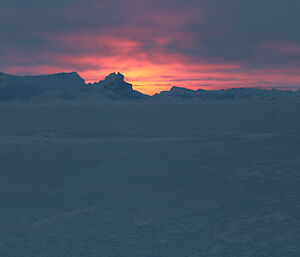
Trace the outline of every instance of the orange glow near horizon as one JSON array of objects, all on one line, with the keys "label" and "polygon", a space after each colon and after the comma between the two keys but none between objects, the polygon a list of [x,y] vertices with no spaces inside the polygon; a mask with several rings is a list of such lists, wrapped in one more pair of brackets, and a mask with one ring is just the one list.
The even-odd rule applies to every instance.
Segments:
[{"label": "orange glow near horizon", "polygon": [[[169,89],[174,86],[184,87],[192,89],[201,89],[212,90],[238,87],[285,88],[295,88],[299,86],[300,76],[300,69],[293,70],[289,69],[268,69],[244,71],[242,65],[225,63],[201,62],[192,58],[171,52],[159,47],[169,42],[170,38],[159,36],[154,40],[158,44],[158,48],[145,50],[141,42],[134,40],[130,40],[118,37],[90,37],[87,35],[61,35],[54,37],[49,37],[53,40],[61,41],[61,44],[68,47],[73,45],[75,41],[79,48],[85,49],[92,49],[96,53],[83,53],[79,55],[47,54],[43,56],[39,56],[39,59],[46,60],[50,63],[55,63],[55,65],[33,65],[26,68],[20,66],[10,67],[4,72],[22,75],[29,74],[44,74],[77,71],[84,80],[88,83],[96,82],[103,79],[109,74],[113,72],[120,72],[125,76],[125,80],[133,85],[134,89],[146,94],[152,95]],[[174,33],[173,37],[181,36]],[[97,49],[103,49],[98,53]],[[183,46],[188,43],[184,42]]]},{"label": "orange glow near horizon", "polygon": [[[205,70],[205,64],[195,65],[180,63],[169,65],[158,65],[144,64],[139,67],[136,65],[128,65],[128,63],[120,64],[118,65],[113,65],[104,69],[94,70],[95,69],[78,71],[79,75],[84,79],[86,83],[90,83],[97,82],[104,79],[109,74],[113,72],[119,72],[123,74],[127,82],[132,84],[134,89],[148,95],[152,95],[159,92],[169,90],[174,86],[183,87],[196,90],[197,89],[214,90],[241,87],[276,88],[283,89],[297,89],[297,84],[300,88],[299,82],[300,80],[300,72],[296,69],[292,75],[283,70],[255,71],[246,73],[235,71],[234,67],[226,67],[226,65],[220,70],[217,65],[214,67],[209,63]],[[66,71],[63,67],[41,66],[37,66],[26,69],[18,67],[14,67],[6,72],[21,75],[39,75],[44,74],[75,71],[72,69]],[[197,72],[197,70],[202,70],[202,72]],[[290,87],[286,85],[295,85]]]},{"label": "orange glow near horizon", "polygon": [[[189,5],[182,1],[163,1],[120,0],[116,1],[91,1],[87,4],[83,1],[67,1],[58,8],[53,5],[54,16],[43,15],[28,6],[28,13],[22,8],[18,8],[18,15],[13,15],[17,10],[13,10],[7,17],[8,11],[1,12],[1,18],[15,30],[8,30],[0,40],[1,72],[19,75],[36,75],[75,71],[88,83],[97,82],[113,72],[121,72],[127,82],[132,84],[134,89],[150,95],[169,89],[174,86],[195,89],[215,90],[242,87],[293,89],[300,89],[300,42],[297,37],[290,35],[282,19],[278,19],[271,24],[268,17],[260,10],[257,14],[264,23],[262,27],[253,21],[252,8],[248,15],[244,11],[245,5],[240,6],[232,3],[232,9],[211,1],[193,1]],[[240,18],[241,13],[250,19],[245,23]],[[295,24],[294,19],[292,23],[286,22],[286,26]],[[274,28],[279,29],[275,34]]]}]

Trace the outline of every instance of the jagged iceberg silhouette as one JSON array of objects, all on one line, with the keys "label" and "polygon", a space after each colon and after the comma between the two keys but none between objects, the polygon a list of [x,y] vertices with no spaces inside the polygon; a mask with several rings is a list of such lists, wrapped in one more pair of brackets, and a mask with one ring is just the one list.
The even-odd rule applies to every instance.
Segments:
[{"label": "jagged iceberg silhouette", "polygon": [[[109,74],[104,80],[94,83],[86,84],[83,78],[75,71],[70,73],[61,73],[48,75],[26,76],[19,76],[2,73],[0,73],[0,100],[13,100],[11,99],[27,100],[46,97],[52,97],[64,100],[73,100],[77,98],[92,97],[95,99],[109,99],[120,100],[141,99],[150,98],[150,96],[141,93],[133,89],[132,85],[124,80],[124,75],[118,72]],[[204,100],[249,99],[270,100],[286,98],[293,98],[300,99],[300,90],[296,91],[280,90],[273,89],[269,90],[254,88],[236,88],[224,90],[217,90],[207,91],[202,89],[196,90],[173,86],[170,91],[164,91],[151,97],[152,99],[193,99]]]}]

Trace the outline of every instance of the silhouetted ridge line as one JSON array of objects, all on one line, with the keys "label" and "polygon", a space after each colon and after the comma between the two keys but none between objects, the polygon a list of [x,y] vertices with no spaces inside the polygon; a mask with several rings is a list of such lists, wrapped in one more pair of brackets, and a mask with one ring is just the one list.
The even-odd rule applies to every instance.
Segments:
[{"label": "silhouetted ridge line", "polygon": [[163,99],[188,99],[211,100],[225,100],[231,99],[244,100],[248,99],[265,100],[286,99],[291,98],[295,98],[300,99],[300,90],[295,91],[271,89],[271,90],[266,89],[252,88],[236,88],[216,90],[209,90],[209,91],[201,89],[195,90],[189,89],[182,87],[173,87],[168,91],[163,91],[153,96],[154,98]]},{"label": "silhouetted ridge line", "polygon": [[278,90],[274,89],[270,90],[254,88],[237,88],[207,91],[202,89],[195,90],[174,86],[168,91],[163,91],[151,97],[141,93],[133,89],[132,85],[124,80],[124,75],[118,72],[109,74],[105,79],[95,83],[86,84],[77,72],[71,72],[69,73],[61,73],[46,75],[35,75],[19,76],[2,73],[0,73],[0,100],[11,100],[15,99],[24,100],[36,99],[47,100],[51,99],[72,100],[76,99],[87,100],[109,100],[154,99],[160,100],[177,99],[194,99],[206,101],[209,100],[227,100],[232,99],[240,100],[247,99],[264,100],[287,99],[300,99],[300,90],[296,91]]},{"label": "silhouetted ridge line", "polygon": [[92,84],[86,84],[76,71],[70,73],[60,73],[48,75],[39,75],[19,76],[2,73],[0,73],[0,100],[9,100],[14,99],[27,100],[41,96],[50,95],[60,99],[66,99],[71,100],[80,97],[88,97],[92,94],[101,99],[139,99],[146,98],[147,96],[137,91],[133,90],[132,85],[124,81],[124,76],[119,73],[112,73],[103,80]]}]

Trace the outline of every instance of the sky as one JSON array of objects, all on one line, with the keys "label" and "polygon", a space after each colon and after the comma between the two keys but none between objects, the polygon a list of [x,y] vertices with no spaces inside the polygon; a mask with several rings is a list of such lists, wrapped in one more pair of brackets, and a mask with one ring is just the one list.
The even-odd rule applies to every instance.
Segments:
[{"label": "sky", "polygon": [[0,0],[0,71],[17,75],[42,74],[77,71],[88,82],[100,81],[111,72],[120,72],[125,75],[126,80],[134,85],[135,89],[148,94],[152,94],[178,86],[194,89],[202,88],[208,90],[237,87],[250,87],[292,89],[300,89],[300,0],[52,0]]}]

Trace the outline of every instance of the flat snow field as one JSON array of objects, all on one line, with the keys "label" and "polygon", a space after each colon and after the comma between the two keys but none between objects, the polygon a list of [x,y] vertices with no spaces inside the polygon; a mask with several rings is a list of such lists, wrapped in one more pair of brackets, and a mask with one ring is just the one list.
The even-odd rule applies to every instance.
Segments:
[{"label": "flat snow field", "polygon": [[116,102],[97,104],[9,104],[0,103],[0,257],[213,257],[281,257],[300,256],[299,235],[300,103],[283,102],[221,103],[201,103],[191,102],[169,103]]}]

